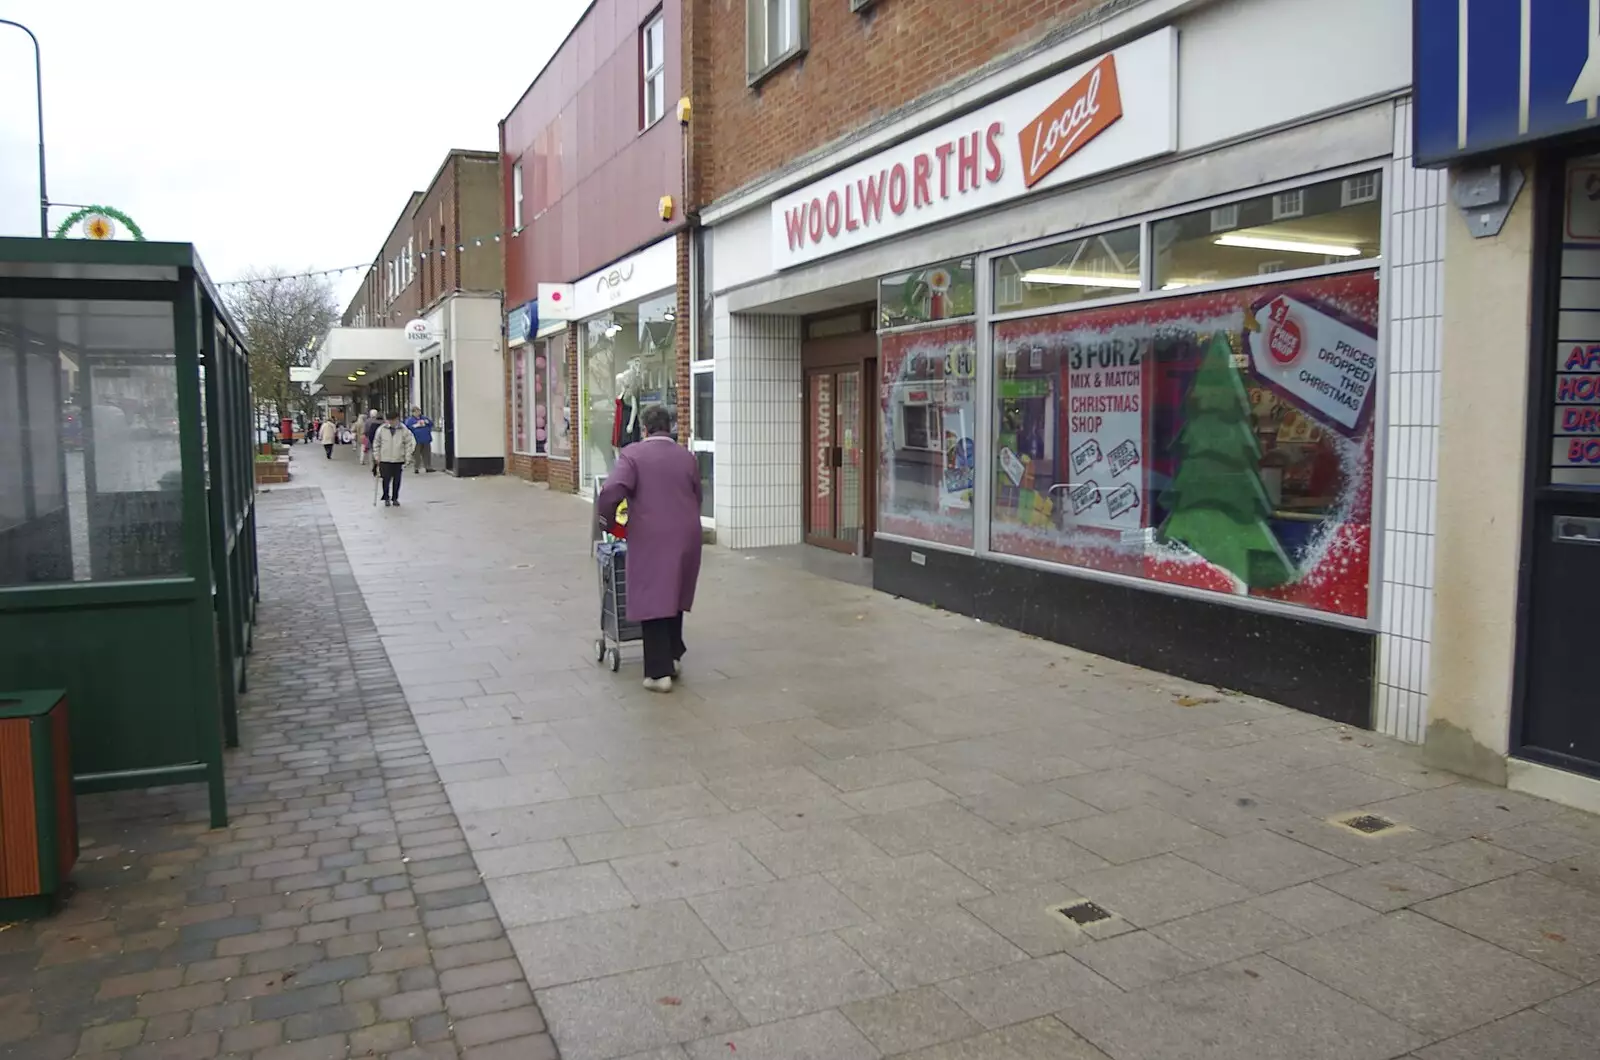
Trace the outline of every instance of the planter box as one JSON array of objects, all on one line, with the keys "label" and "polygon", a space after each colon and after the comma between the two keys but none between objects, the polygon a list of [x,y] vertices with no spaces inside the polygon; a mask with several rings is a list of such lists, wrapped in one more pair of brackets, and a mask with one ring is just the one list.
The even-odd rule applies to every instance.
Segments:
[{"label": "planter box", "polygon": [[280,484],[290,482],[289,459],[286,455],[270,461],[256,461],[254,465],[255,469],[255,482],[259,485]]}]

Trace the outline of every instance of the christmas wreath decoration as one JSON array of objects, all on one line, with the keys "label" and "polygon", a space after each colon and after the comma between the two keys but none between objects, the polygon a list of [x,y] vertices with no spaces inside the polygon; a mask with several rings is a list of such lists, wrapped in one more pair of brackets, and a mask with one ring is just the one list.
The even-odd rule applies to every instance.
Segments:
[{"label": "christmas wreath decoration", "polygon": [[90,205],[77,210],[68,216],[57,228],[53,238],[61,239],[68,238],[67,233],[77,224],[87,218],[97,214],[115,220],[125,227],[135,241],[144,241],[145,237],[139,226],[126,214],[116,208],[97,205]]}]

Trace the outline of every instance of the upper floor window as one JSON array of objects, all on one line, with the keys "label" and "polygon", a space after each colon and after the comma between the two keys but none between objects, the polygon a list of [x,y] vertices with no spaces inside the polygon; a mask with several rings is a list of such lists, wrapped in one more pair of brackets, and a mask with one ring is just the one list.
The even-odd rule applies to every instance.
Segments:
[{"label": "upper floor window", "polygon": [[666,86],[665,81],[665,25],[663,12],[659,11],[645,24],[641,32],[642,128],[648,128],[664,116]]},{"label": "upper floor window", "polygon": [[747,16],[747,81],[754,85],[780,64],[805,50],[808,42],[809,0],[746,0]]},{"label": "upper floor window", "polygon": [[512,196],[513,230],[520,231],[523,226],[523,214],[522,210],[523,194],[523,178],[522,163],[520,159],[514,163],[512,170]]}]

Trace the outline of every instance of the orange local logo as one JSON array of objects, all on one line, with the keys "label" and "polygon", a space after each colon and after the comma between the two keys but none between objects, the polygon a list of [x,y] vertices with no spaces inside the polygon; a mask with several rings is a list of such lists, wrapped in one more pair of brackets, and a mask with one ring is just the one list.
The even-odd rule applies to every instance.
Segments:
[{"label": "orange local logo", "polygon": [[1123,116],[1114,57],[1107,55],[1024,128],[1019,136],[1023,160],[1025,185],[1032,187]]}]

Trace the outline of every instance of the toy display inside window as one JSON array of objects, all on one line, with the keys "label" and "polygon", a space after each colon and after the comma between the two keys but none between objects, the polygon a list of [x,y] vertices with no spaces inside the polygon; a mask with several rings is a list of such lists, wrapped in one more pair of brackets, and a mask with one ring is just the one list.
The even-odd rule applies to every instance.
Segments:
[{"label": "toy display inside window", "polygon": [[879,284],[879,329],[885,330],[971,316],[976,313],[975,261],[971,257],[935,264],[884,278]]},{"label": "toy display inside window", "polygon": [[970,547],[974,539],[972,510],[976,449],[975,440],[976,328],[971,322],[880,334],[880,446],[878,480],[878,531],[918,540]]}]

